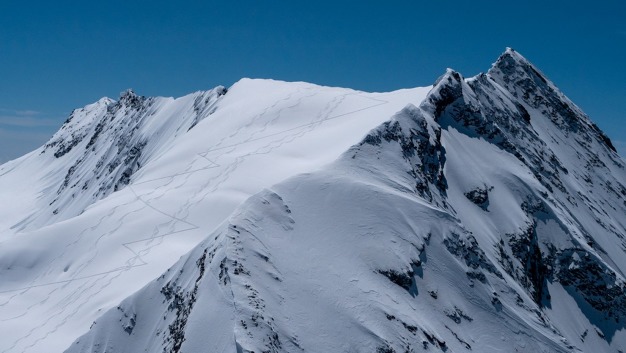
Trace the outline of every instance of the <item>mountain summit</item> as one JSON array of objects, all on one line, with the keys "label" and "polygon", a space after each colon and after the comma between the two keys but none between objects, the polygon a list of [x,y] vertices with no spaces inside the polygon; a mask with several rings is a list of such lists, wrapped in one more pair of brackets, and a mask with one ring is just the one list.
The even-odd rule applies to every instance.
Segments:
[{"label": "mountain summit", "polygon": [[[221,87],[175,100],[124,94],[118,102],[103,100],[76,112],[47,145],[23,158],[0,167],[0,186],[15,185],[14,194],[26,196],[0,222],[5,226],[0,253],[0,272],[7,280],[0,285],[0,325],[7,338],[0,341],[0,351],[129,352],[499,352],[593,352],[626,350],[626,222],[626,165],[604,133],[541,72],[517,52],[508,48],[487,72],[468,79],[450,69],[430,87],[384,93],[370,93],[298,83],[244,79],[227,90]],[[30,194],[17,181],[29,177],[35,182]]]}]

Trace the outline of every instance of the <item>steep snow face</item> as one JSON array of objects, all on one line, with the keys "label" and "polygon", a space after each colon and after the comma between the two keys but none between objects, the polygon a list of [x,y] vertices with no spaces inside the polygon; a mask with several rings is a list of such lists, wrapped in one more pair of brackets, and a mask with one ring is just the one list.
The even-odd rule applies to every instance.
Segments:
[{"label": "steep snow face", "polygon": [[600,352],[626,350],[625,259],[626,172],[610,141],[525,58],[508,49],[487,73],[468,79],[451,70],[441,77],[419,107],[410,105],[375,129],[332,164],[315,172],[291,178],[249,198],[215,231],[163,275],[96,320],[89,332],[69,347],[67,352],[208,351],[231,352],[339,352],[356,351],[389,352],[446,351]]},{"label": "steep snow face", "polygon": [[[446,173],[451,201],[464,202],[470,201],[480,207],[457,212],[459,218],[474,234],[491,234],[483,247],[497,249],[493,257],[525,290],[571,345],[584,351],[611,350],[603,344],[601,349],[588,341],[602,338],[615,350],[624,348],[623,324],[625,311],[624,258],[624,217],[626,209],[624,184],[626,180],[623,160],[619,158],[607,137],[570,101],[528,61],[512,50],[507,50],[487,74],[467,80],[460,80],[458,74],[448,74],[437,86],[424,106],[437,107],[444,101],[445,108],[439,110],[437,121],[444,129],[444,147],[458,152],[449,155]],[[477,139],[485,141],[514,156],[526,171],[515,173],[517,178],[529,173],[541,186],[519,192],[510,202],[497,205],[493,199],[506,190],[521,188],[514,179],[499,187],[485,171],[497,158],[477,158],[476,153],[467,153],[467,141]]]},{"label": "steep snow face", "polygon": [[306,83],[243,79],[228,89],[218,88],[180,98],[144,98],[127,91],[117,102],[105,99],[76,112],[46,146],[20,159],[0,166],[0,191],[4,200],[15,200],[14,204],[2,203],[0,213],[0,352],[60,352],[87,330],[95,319],[165,271],[215,229],[248,197],[291,176],[315,170],[335,159],[408,103],[419,104],[431,87],[418,88],[385,93],[369,93],[340,88],[322,87]]}]

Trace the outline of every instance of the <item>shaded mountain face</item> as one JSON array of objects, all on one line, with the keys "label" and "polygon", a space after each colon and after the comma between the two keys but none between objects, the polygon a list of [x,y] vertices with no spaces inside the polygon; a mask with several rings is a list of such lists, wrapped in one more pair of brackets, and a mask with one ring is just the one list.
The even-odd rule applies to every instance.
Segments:
[{"label": "shaded mountain face", "polygon": [[509,48],[486,73],[467,79],[451,69],[438,79],[420,105],[409,105],[370,132],[333,163],[317,171],[289,178],[249,198],[218,228],[166,272],[96,320],[88,332],[68,348],[67,352],[330,352],[512,351],[531,352],[578,352],[625,351],[626,287],[623,274],[626,269],[626,176],[625,165],[606,136],[533,65]]}]

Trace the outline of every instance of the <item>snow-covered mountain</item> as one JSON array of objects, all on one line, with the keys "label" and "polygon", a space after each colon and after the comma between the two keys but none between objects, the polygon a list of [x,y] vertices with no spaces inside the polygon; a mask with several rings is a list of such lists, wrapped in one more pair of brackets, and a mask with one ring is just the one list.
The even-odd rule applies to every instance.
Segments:
[{"label": "snow-covered mountain", "polygon": [[[34,229],[77,216],[88,206],[127,185],[133,174],[156,154],[169,147],[188,130],[204,118],[210,115],[218,98],[226,92],[222,86],[206,92],[199,92],[176,100],[169,98],[147,98],[138,96],[131,90],[125,91],[117,102],[105,97],[95,103],[74,111],[59,130],[44,146],[27,157],[3,166],[3,187],[8,188],[18,180],[24,181],[25,176],[37,185],[28,196],[30,204],[22,203],[23,208],[7,204],[13,211],[2,212],[3,224],[19,230]],[[11,174],[4,171],[11,170]]]},{"label": "snow-covered mountain", "polygon": [[368,93],[296,83],[244,79],[227,90],[220,87],[178,99],[145,99],[127,91],[118,102],[105,99],[76,112],[44,148],[0,167],[0,190],[17,201],[3,210],[0,262],[0,351],[9,352],[194,352],[412,352],[430,351],[613,352],[626,350],[626,255],[626,169],[608,138],[532,64],[509,48],[486,73],[467,79],[450,69],[430,87],[386,93]]},{"label": "snow-covered mountain", "polygon": [[419,104],[431,87],[384,93],[371,93],[299,83],[243,79],[227,90],[221,87],[180,98],[143,98],[126,91],[117,102],[106,98],[74,112],[61,129],[45,146],[0,168],[0,229],[0,352],[61,352],[103,313],[165,271],[215,229],[248,197],[290,176],[314,170],[334,160],[376,126],[383,122],[409,102]]}]

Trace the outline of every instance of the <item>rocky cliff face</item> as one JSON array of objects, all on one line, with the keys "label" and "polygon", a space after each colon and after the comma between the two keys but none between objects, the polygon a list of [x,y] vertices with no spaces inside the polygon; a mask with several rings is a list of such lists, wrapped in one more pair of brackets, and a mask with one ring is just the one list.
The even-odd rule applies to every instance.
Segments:
[{"label": "rocky cliff face", "polygon": [[168,271],[95,321],[89,332],[68,348],[68,352],[193,352],[197,351],[268,352],[371,352],[470,351],[577,352],[626,350],[626,286],[623,273],[626,269],[626,174],[624,161],[617,155],[609,139],[531,63],[509,48],[486,73],[467,79],[451,69],[442,76],[419,106],[409,105],[367,135],[332,164],[316,172],[293,177],[249,198],[225,223]]}]

